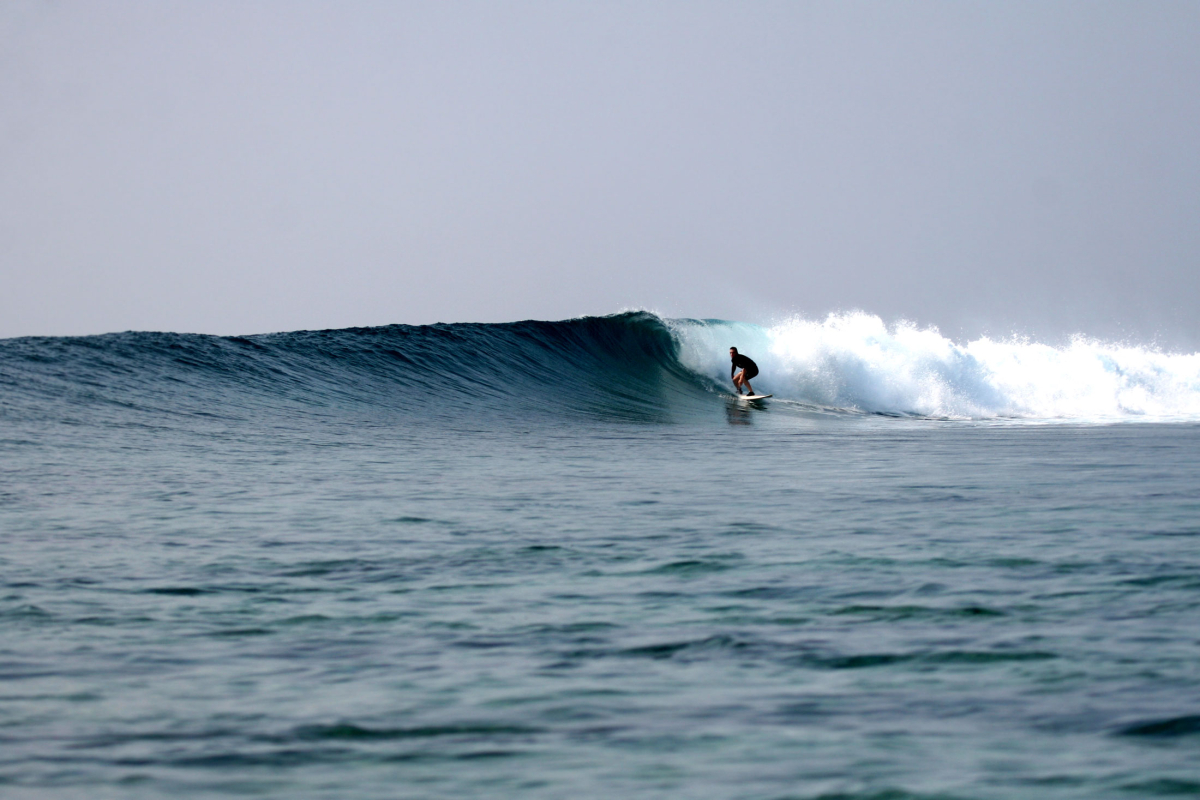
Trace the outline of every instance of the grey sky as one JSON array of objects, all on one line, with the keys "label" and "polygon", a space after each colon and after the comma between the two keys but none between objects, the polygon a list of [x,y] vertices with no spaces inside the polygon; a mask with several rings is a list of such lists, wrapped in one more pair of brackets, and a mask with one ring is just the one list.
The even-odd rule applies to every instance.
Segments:
[{"label": "grey sky", "polygon": [[1198,347],[1200,286],[1200,3],[640,3],[8,2],[0,5],[0,336],[148,329],[233,333],[359,325],[570,317],[644,307],[674,316],[713,316],[758,321],[851,308],[938,325],[952,337],[1019,332],[1051,338],[1074,331]]}]

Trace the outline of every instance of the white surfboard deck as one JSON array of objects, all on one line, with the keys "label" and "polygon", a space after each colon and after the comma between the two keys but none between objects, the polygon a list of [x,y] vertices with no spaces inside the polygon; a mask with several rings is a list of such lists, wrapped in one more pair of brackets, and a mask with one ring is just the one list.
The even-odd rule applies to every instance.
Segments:
[{"label": "white surfboard deck", "polygon": [[763,395],[739,395],[737,399],[750,401],[755,400],[759,400],[772,397],[774,396],[771,394],[765,394]]}]

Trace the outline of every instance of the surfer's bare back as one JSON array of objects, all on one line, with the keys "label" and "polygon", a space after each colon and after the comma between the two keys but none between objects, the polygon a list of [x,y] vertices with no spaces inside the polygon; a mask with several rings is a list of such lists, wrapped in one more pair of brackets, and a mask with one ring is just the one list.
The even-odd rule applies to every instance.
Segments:
[{"label": "surfer's bare back", "polygon": [[[729,352],[731,357],[731,377],[740,397],[742,386],[747,389],[746,395],[753,395],[754,393],[749,381],[758,375],[759,370],[755,362],[746,356],[739,354],[736,347],[731,347]],[[740,367],[741,373],[734,374]]]}]

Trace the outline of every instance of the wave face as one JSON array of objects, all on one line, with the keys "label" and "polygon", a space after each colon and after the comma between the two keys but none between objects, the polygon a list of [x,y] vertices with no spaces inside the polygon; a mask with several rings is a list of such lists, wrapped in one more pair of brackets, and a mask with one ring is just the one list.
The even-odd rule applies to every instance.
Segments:
[{"label": "wave face", "polygon": [[1200,354],[1182,355],[1079,338],[1063,348],[1030,342],[982,339],[959,345],[931,330],[901,324],[889,327],[877,317],[860,313],[832,315],[822,321],[794,319],[770,327],[716,320],[664,320],[645,311],[564,321],[379,327],[232,337],[166,333],[126,333],[84,337],[14,339],[0,342],[0,417],[37,419],[138,413],[241,418],[292,412],[336,416],[350,406],[470,424],[481,415],[519,420],[538,417],[671,421],[709,414],[730,394],[728,347],[734,345],[761,365],[754,389],[776,395],[773,411],[816,409],[839,412],[977,419],[995,418],[1107,420],[1130,419],[1200,419]]},{"label": "wave face", "polygon": [[663,321],[649,313],[634,313],[557,322],[530,321],[504,324],[448,324],[309,331],[240,337],[134,332],[85,337],[11,339],[0,343],[0,415],[44,416],[46,404],[61,406],[60,414],[138,411],[223,417],[287,411],[334,414],[350,405],[470,423],[478,415],[525,417],[532,413],[660,420],[712,400],[699,377],[678,362],[676,340]]},{"label": "wave face", "polygon": [[684,321],[672,325],[680,341],[680,358],[689,369],[728,383],[728,345],[736,346],[756,360],[762,373],[754,389],[813,405],[866,412],[946,418],[998,418],[1106,420],[1134,419],[1179,420],[1200,418],[1200,354],[1170,354],[1147,348],[1114,344],[1077,337],[1065,348],[1019,340],[997,341],[983,337],[960,346],[934,330],[901,323],[889,328],[879,317],[863,313],[830,314],[823,322],[795,318],[770,327],[715,321]]}]

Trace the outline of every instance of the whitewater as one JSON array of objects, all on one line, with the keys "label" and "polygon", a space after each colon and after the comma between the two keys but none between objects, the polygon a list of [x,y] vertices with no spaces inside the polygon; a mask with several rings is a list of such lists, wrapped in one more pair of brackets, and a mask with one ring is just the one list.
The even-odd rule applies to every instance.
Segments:
[{"label": "whitewater", "polygon": [[[1057,345],[1013,337],[954,341],[935,330],[857,312],[763,323],[662,317],[640,311],[570,320],[387,326],[224,337],[159,331],[0,340],[0,796],[18,798],[454,798],[667,797],[829,800],[1070,800],[1197,795],[1200,722],[1200,355],[1079,336]],[[738,402],[729,378],[730,345],[756,360],[767,403]]]},{"label": "whitewater", "polygon": [[728,345],[754,354],[763,372],[761,384],[778,397],[825,407],[957,419],[1013,418],[1111,421],[1123,419],[1171,420],[1196,419],[1200,412],[1200,354],[1175,354],[1140,346],[1114,344],[1077,335],[1067,347],[1057,347],[1023,339],[994,340],[985,337],[959,345],[940,334],[938,330],[901,322],[888,326],[877,316],[859,312],[832,314],[820,322],[797,318],[769,326],[720,321],[668,321],[680,341],[680,359],[686,366],[719,382],[728,382]]}]

